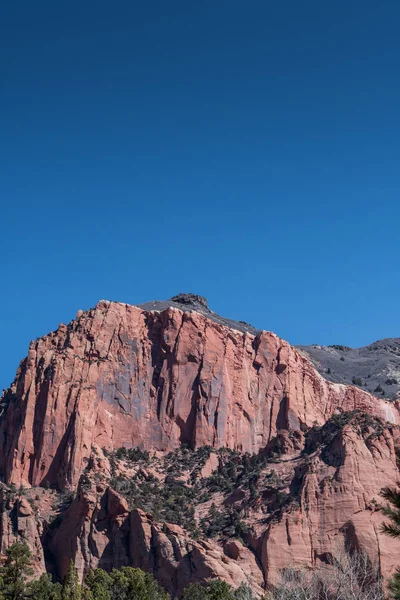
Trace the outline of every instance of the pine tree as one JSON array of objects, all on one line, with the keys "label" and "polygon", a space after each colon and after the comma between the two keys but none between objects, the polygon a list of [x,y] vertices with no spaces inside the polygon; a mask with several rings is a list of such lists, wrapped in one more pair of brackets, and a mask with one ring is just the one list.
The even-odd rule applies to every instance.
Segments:
[{"label": "pine tree", "polygon": [[61,595],[62,587],[59,583],[53,584],[51,578],[50,574],[43,574],[38,580],[34,580],[29,586],[29,597],[34,598],[34,600],[61,600]]},{"label": "pine tree", "polygon": [[[391,488],[386,488],[381,492],[381,496],[389,503],[381,509],[383,514],[390,519],[389,523],[384,522],[382,525],[382,531],[388,535],[395,538],[400,537],[400,493]],[[393,577],[389,580],[388,587],[390,593],[390,597],[394,600],[400,600],[400,569],[397,570]]]},{"label": "pine tree", "polygon": [[95,570],[90,570],[85,579],[84,586],[84,600],[91,600],[92,597],[96,600],[111,600],[111,591],[112,579],[110,575],[101,569],[93,569]]},{"label": "pine tree", "polygon": [[33,570],[30,566],[31,553],[26,543],[16,542],[6,550],[6,560],[3,567],[0,568],[0,575],[2,582],[2,594],[4,599],[15,600],[22,600],[28,597],[27,586],[27,578],[33,574]]},{"label": "pine tree", "polygon": [[192,583],[185,588],[183,592],[182,600],[208,600],[209,598],[208,591],[206,587],[198,583]]},{"label": "pine tree", "polygon": [[61,600],[82,600],[82,588],[79,582],[78,572],[72,560],[69,566],[68,571],[63,584],[61,596]]},{"label": "pine tree", "polygon": [[400,493],[394,489],[390,488],[385,488],[381,493],[382,497],[389,503],[381,509],[382,513],[390,519],[391,523],[383,523],[382,527],[382,531],[388,535],[395,537],[400,537]]},{"label": "pine tree", "polygon": [[400,600],[400,569],[397,569],[395,573],[391,578],[388,583],[388,588],[390,596],[389,597],[394,600]]},{"label": "pine tree", "polygon": [[233,593],[232,587],[222,580],[215,579],[205,585],[202,585],[198,583],[189,585],[184,591],[182,598],[182,600],[235,600],[234,591]]},{"label": "pine tree", "polygon": [[111,587],[111,600],[169,600],[170,596],[159,586],[157,582],[151,574],[145,572],[138,568],[127,567],[123,567],[119,570],[114,569],[111,573],[112,582]]}]

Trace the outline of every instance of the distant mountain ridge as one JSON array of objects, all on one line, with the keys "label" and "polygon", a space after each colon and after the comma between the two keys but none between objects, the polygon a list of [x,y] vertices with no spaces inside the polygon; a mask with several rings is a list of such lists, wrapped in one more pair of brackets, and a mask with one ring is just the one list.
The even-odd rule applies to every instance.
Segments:
[{"label": "distant mountain ridge", "polygon": [[400,338],[387,338],[375,342],[367,346],[355,349],[339,345],[324,346],[318,345],[305,346],[301,345],[295,346],[309,358],[323,377],[333,382],[356,386],[377,396],[391,400],[396,400],[400,398]]}]

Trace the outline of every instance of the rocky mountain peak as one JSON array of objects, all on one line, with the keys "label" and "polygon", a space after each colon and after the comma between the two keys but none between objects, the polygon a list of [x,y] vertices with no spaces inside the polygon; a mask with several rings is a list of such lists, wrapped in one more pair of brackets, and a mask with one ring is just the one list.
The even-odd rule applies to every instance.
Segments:
[{"label": "rocky mountain peak", "polygon": [[202,296],[190,293],[180,293],[180,294],[173,296],[170,300],[173,302],[187,306],[193,306],[195,309],[199,305],[204,308],[209,309],[207,299]]}]

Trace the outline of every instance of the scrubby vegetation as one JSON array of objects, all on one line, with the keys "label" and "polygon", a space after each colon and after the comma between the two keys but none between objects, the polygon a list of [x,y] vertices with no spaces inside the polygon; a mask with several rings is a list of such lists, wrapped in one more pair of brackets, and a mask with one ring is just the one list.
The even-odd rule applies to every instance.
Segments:
[{"label": "scrubby vegetation", "polygon": [[168,475],[163,482],[152,474],[140,470],[131,477],[121,474],[113,477],[110,482],[111,486],[118,492],[127,497],[131,508],[139,508],[152,514],[157,521],[173,523],[177,523],[194,533],[197,529],[194,517],[194,505],[204,498],[197,486],[190,486]]},{"label": "scrubby vegetation", "polygon": [[115,455],[117,459],[124,459],[128,461],[133,463],[142,462],[146,464],[150,461],[150,453],[147,451],[142,451],[139,447],[129,448],[121,447],[116,451]]},{"label": "scrubby vegetation", "polygon": [[374,393],[378,393],[382,395],[386,394],[385,393],[385,391],[380,384],[374,389]]},{"label": "scrubby vegetation", "polygon": [[328,348],[331,348],[339,351],[346,352],[352,351],[351,350],[351,348],[347,346],[343,345],[339,345],[333,344],[335,345],[329,345]]},{"label": "scrubby vegetation", "polygon": [[[217,509],[213,503],[208,510],[207,514],[197,521],[195,517],[196,507],[212,500],[214,495],[219,494],[225,496],[242,489],[249,505],[259,497],[259,486],[261,473],[268,463],[266,455],[242,453],[225,448],[216,450],[206,445],[196,450],[182,446],[160,459],[146,455],[135,449],[120,449],[108,453],[111,467],[111,477],[109,482],[112,488],[126,497],[130,508],[139,508],[151,514],[158,522],[175,523],[183,527],[196,539],[202,534],[212,537],[238,537],[243,539],[249,530],[243,519],[243,507],[237,504],[228,507],[222,506]],[[202,477],[201,472],[212,452],[216,455],[218,466],[208,477]],[[268,487],[274,483],[272,479],[264,485]]]},{"label": "scrubby vegetation", "polygon": [[189,471],[190,473],[190,478],[192,482],[196,480],[209,457],[212,451],[214,451],[212,447],[206,445],[194,450],[184,445],[182,445],[174,451],[167,454],[164,458],[163,468],[169,475],[176,476],[180,476],[182,472]]},{"label": "scrubby vegetation", "polygon": [[[340,431],[348,424],[368,441],[368,439],[382,435],[384,432],[385,428],[390,429],[391,425],[383,423],[380,419],[358,410],[340,413],[334,415],[322,426],[315,425],[306,433],[304,453],[310,454],[322,447],[330,445]],[[324,457],[324,450],[321,455]]]},{"label": "scrubby vegetation", "polygon": [[225,582],[219,580],[215,580],[203,585],[198,583],[189,585],[185,590],[182,597],[182,600],[255,600],[255,597],[248,585],[242,584],[235,590]]},{"label": "scrubby vegetation", "polygon": [[217,470],[204,480],[204,485],[209,492],[231,492],[239,486],[250,488],[252,484],[255,485],[259,479],[261,470],[267,465],[267,457],[262,454],[257,454],[241,453],[225,448],[218,450],[219,465]]},{"label": "scrubby vegetation", "polygon": [[206,517],[202,518],[200,525],[201,529],[206,536],[210,538],[218,536],[233,537],[239,538],[243,541],[245,537],[249,532],[249,526],[242,520],[240,515],[241,511],[232,507],[223,508],[222,510],[218,509],[214,504],[212,504]]}]

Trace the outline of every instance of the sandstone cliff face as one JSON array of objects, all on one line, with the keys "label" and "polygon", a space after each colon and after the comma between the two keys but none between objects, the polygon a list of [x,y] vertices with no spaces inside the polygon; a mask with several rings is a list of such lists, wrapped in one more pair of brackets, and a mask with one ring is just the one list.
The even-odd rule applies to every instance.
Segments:
[{"label": "sandstone cliff face", "polygon": [[[392,573],[396,567],[398,542],[381,533],[382,515],[378,510],[380,503],[380,492],[383,485],[395,487],[398,481],[398,472],[395,446],[398,442],[398,433],[392,434],[387,431],[377,438],[372,430],[363,437],[349,425],[339,432],[326,453],[317,452],[310,455],[307,467],[300,463],[291,484],[292,493],[299,484],[299,508],[288,512],[261,533],[257,548],[266,578],[271,583],[275,582],[281,568],[300,567],[306,563],[316,567],[326,562],[329,555],[335,555],[346,548],[362,550],[368,553],[372,561],[379,562],[382,573],[385,577]],[[283,462],[278,471],[286,467]],[[299,477],[302,470],[304,475]]]},{"label": "sandstone cliff face", "polygon": [[43,547],[41,541],[42,529],[41,524],[38,520],[30,503],[25,497],[11,492],[4,485],[0,489],[0,551],[3,556],[7,548],[17,541],[24,541],[30,548],[32,555],[32,562],[35,574],[40,575],[45,569],[45,563]]},{"label": "sandstone cliff face", "polygon": [[375,398],[357,388],[326,382],[299,352],[272,333],[264,332],[254,335],[224,326],[199,313],[170,308],[157,312],[117,303],[100,302],[95,309],[82,314],[68,326],[61,325],[56,332],[31,343],[27,359],[21,365],[14,384],[3,396],[3,412],[0,428],[0,471],[6,482],[26,485],[55,484],[60,487],[76,484],[94,446],[101,447],[140,446],[147,449],[170,450],[180,444],[226,446],[244,451],[255,452],[266,446],[279,429],[297,429],[315,422],[322,423],[337,410],[363,409],[390,422],[399,422],[398,406]]},{"label": "sandstone cliff face", "polygon": [[[385,576],[395,567],[396,542],[380,533],[379,493],[382,487],[398,483],[396,452],[398,445],[399,405],[379,399],[358,388],[325,381],[302,354],[272,333],[224,322],[201,304],[198,312],[176,302],[172,306],[140,307],[102,301],[92,310],[78,314],[74,322],[30,344],[28,357],[22,362],[12,387],[3,394],[0,406],[0,474],[7,485],[78,490],[75,499],[50,528],[45,496],[39,494],[35,513],[27,500],[3,498],[0,537],[2,549],[18,536],[28,540],[36,558],[37,570],[44,569],[45,560],[62,578],[72,558],[83,576],[90,567],[137,566],[151,570],[170,592],[177,595],[190,582],[218,576],[235,585],[247,580],[256,592],[276,581],[281,568],[307,563],[316,567],[342,546],[361,548],[378,561]],[[233,509],[240,513],[248,526],[245,543],[220,535],[212,539],[196,538],[176,523],[159,523],[154,516],[131,505],[131,498],[113,490],[112,467],[102,450],[139,447],[161,457],[185,444],[195,449],[207,445],[215,449],[199,473],[206,480],[222,467],[218,447],[275,457],[257,476],[252,490],[239,482],[234,492],[211,492],[212,499],[196,507],[197,524],[206,516],[212,502],[222,510]],[[323,437],[327,422],[334,414],[357,410],[376,417],[370,424],[349,421],[328,439]],[[321,440],[313,447],[311,434],[320,435],[317,425],[322,426]]]}]

